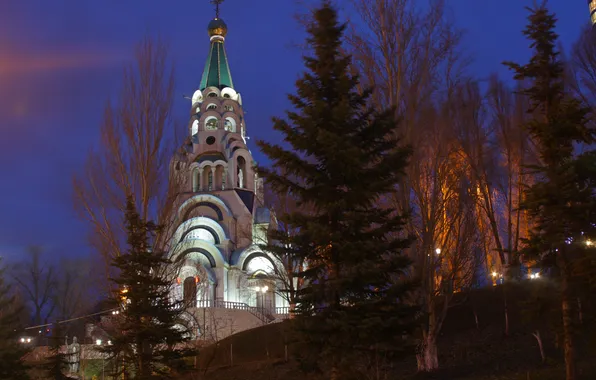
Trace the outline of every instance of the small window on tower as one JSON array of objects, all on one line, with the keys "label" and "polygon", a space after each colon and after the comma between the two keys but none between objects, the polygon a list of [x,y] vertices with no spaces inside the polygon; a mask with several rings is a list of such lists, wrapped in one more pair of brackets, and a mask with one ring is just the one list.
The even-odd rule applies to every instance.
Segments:
[{"label": "small window on tower", "polygon": [[213,98],[219,96],[216,94],[218,93],[213,92],[209,93],[208,97],[212,97]]},{"label": "small window on tower", "polygon": [[236,126],[235,122],[233,118],[228,117],[228,118],[225,119],[224,124],[225,130],[235,133],[236,131]]},{"label": "small window on tower", "polygon": [[218,120],[214,117],[212,117],[205,122],[205,129],[208,130],[217,130],[217,126]]},{"label": "small window on tower", "polygon": [[234,110],[232,105],[225,105],[224,107],[225,111],[233,112],[232,111]]},{"label": "small window on tower", "polygon": [[217,105],[215,104],[210,104],[209,106],[208,104],[207,110],[216,109],[217,109]]},{"label": "small window on tower", "polygon": [[226,93],[222,96],[225,98],[230,98],[230,94],[228,93]]}]

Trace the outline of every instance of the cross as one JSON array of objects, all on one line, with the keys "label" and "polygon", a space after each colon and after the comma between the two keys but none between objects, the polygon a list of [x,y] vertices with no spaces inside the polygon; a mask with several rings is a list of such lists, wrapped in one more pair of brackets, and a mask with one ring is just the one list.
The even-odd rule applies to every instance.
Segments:
[{"label": "cross", "polygon": [[220,4],[223,3],[224,0],[211,0],[211,3],[215,5],[216,19],[220,18],[219,17]]}]

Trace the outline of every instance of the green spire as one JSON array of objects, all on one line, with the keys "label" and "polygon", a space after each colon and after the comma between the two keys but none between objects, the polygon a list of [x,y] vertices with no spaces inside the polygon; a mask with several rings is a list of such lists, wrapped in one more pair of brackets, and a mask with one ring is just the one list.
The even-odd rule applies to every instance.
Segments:
[{"label": "green spire", "polygon": [[208,28],[211,41],[210,51],[207,59],[200,86],[201,90],[212,86],[220,88],[229,87],[233,88],[233,84],[224,45],[225,37],[227,33],[227,26],[223,20],[216,18],[209,23]]}]

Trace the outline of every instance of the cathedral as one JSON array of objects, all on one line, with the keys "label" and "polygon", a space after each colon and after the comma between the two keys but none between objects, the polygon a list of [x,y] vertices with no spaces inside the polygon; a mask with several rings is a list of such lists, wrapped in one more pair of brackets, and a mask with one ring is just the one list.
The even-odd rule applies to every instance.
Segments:
[{"label": "cathedral", "polygon": [[270,211],[264,206],[263,182],[255,172],[255,163],[246,144],[246,123],[243,112],[241,95],[234,85],[224,44],[228,28],[218,16],[208,24],[210,47],[199,88],[192,94],[187,140],[180,152],[171,160],[171,178],[178,177],[181,188],[177,207],[176,221],[169,255],[177,265],[177,277],[173,297],[187,301],[191,308],[223,313],[237,325],[239,330],[281,319],[288,313],[288,303],[279,290],[283,288],[277,275],[284,269],[280,261],[260,247],[267,242],[267,232],[273,220]]}]

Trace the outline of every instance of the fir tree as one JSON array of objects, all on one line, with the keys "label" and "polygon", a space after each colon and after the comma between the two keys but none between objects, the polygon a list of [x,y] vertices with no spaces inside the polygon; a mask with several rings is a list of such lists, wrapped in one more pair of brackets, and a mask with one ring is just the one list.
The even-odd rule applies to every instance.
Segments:
[{"label": "fir tree", "polygon": [[183,325],[182,313],[184,312],[181,302],[172,301],[170,297],[171,279],[166,275],[173,264],[164,254],[153,250],[150,243],[158,229],[153,223],[142,220],[137,210],[133,198],[128,197],[125,218],[128,248],[126,253],[113,259],[113,264],[118,270],[119,276],[113,280],[117,284],[119,292],[113,296],[112,303],[121,306],[121,312],[113,318],[114,325],[110,332],[110,345],[104,346],[102,350],[110,355],[118,365],[115,371],[118,375],[124,374],[128,379],[161,379],[174,378],[187,369],[184,358],[192,354],[186,344],[189,338],[189,332]]},{"label": "fir tree", "polygon": [[574,273],[574,266],[587,258],[587,240],[595,237],[596,205],[595,191],[596,187],[596,153],[592,150],[579,154],[576,149],[578,144],[591,144],[595,142],[596,132],[587,119],[588,109],[565,88],[564,67],[556,47],[558,37],[555,32],[556,18],[545,6],[530,9],[529,23],[523,33],[530,41],[534,53],[527,65],[505,63],[514,70],[516,80],[527,81],[531,84],[522,92],[530,98],[531,107],[528,111],[531,116],[525,127],[533,140],[539,159],[537,164],[527,168],[535,175],[536,182],[525,190],[522,208],[527,211],[533,223],[533,228],[527,241],[524,253],[542,258],[544,264],[551,263],[558,269],[561,294],[564,338],[564,353],[568,380],[575,379],[575,349],[573,338],[572,287],[578,273]]},{"label": "fir tree", "polygon": [[6,282],[5,275],[5,269],[1,264],[1,257],[0,260],[0,379],[13,380],[24,380],[29,379],[27,372],[27,367],[22,359],[29,350],[19,341],[22,325],[22,305],[18,303],[14,294],[12,294],[10,285]]},{"label": "fir tree", "polygon": [[49,356],[44,366],[48,376],[48,379],[57,380],[64,380],[71,379],[64,374],[68,368],[68,360],[66,352],[61,352],[61,346],[64,341],[65,336],[62,336],[62,330],[59,324],[54,324],[52,335],[50,339]]},{"label": "fir tree", "polygon": [[309,284],[298,292],[296,326],[307,352],[325,361],[333,379],[354,368],[349,361],[362,355],[396,352],[405,345],[399,340],[413,325],[414,308],[404,302],[412,286],[404,278],[403,272],[409,268],[410,261],[402,252],[411,243],[403,229],[406,217],[383,205],[384,197],[394,190],[404,172],[411,151],[395,137],[396,122],[393,109],[379,112],[368,106],[370,90],[362,94],[357,91],[358,78],[350,74],[350,57],[342,53],[341,47],[345,26],[339,23],[336,10],[325,0],[308,27],[308,43],[315,55],[303,58],[307,70],[297,82],[297,94],[288,96],[295,109],[287,112],[287,119],[274,119],[274,129],[280,131],[293,149],[261,141],[259,145],[272,162],[273,170],[261,168],[260,172],[276,192],[294,194],[299,205],[298,210],[282,216],[297,232],[291,236],[274,234],[275,240],[296,258],[304,260],[307,266],[297,274]]}]

